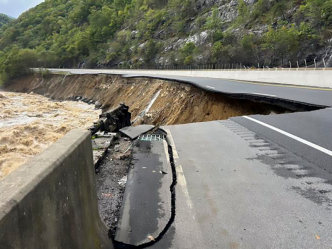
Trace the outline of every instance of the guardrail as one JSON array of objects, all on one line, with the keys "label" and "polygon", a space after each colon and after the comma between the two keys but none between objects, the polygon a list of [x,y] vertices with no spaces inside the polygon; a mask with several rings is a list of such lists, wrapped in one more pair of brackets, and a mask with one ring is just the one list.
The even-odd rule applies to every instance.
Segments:
[{"label": "guardrail", "polygon": [[[262,69],[275,70],[281,69],[282,70],[286,69],[295,70],[301,69],[305,70],[309,69],[326,70],[331,70],[332,68],[327,66],[330,64],[328,59],[328,64],[323,57],[322,61],[317,61],[317,57],[311,62],[310,66],[305,59],[301,64],[299,60],[294,64],[292,64],[292,61],[287,62],[289,66],[268,66],[259,63],[255,65],[248,65],[241,63],[226,63],[222,64],[216,63],[205,64],[183,65],[179,65],[151,67],[145,66],[128,65],[128,63],[119,63],[116,68],[109,68],[112,69],[124,69],[155,70],[258,70]],[[78,66],[83,69],[84,64]],[[103,64],[99,66],[103,69]]]},{"label": "guardrail", "polygon": [[170,76],[170,79],[177,77],[190,77],[211,78],[231,80],[279,84],[298,85],[310,87],[332,88],[332,68],[318,69],[303,69],[305,68],[293,69],[277,68],[275,69],[206,69],[194,70],[190,69],[180,70],[181,69],[173,70],[139,69],[48,69],[53,73],[67,73],[69,72],[75,74],[113,74],[118,75],[131,74],[145,76],[157,76]]},{"label": "guardrail", "polygon": [[[141,70],[148,71],[146,70],[153,71],[159,70],[162,71],[172,71],[176,70],[176,71],[180,70],[187,71],[238,71],[317,71],[324,70],[322,71],[328,70],[332,70],[332,67],[328,67],[306,68],[302,67],[298,68],[267,68],[269,67],[263,68],[246,68],[230,69],[210,68],[191,68],[181,67],[177,67],[172,69],[164,68],[147,69],[143,68],[108,68],[99,68],[96,70],[130,70],[143,71]],[[93,70],[91,69],[86,69],[89,70]]]}]

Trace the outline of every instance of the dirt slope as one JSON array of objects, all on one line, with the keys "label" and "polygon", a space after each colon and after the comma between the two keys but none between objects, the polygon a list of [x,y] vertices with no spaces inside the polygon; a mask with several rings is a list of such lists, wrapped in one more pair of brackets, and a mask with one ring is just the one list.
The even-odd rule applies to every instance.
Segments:
[{"label": "dirt slope", "polygon": [[146,109],[153,98],[160,91],[159,95],[150,109],[143,117],[137,120],[136,124],[145,123],[160,125],[180,124],[187,123],[207,121],[227,119],[234,116],[253,114],[269,114],[273,112],[279,113],[285,111],[280,108],[265,104],[253,102],[246,100],[238,100],[230,98],[220,94],[208,92],[192,86],[178,83],[160,80],[143,78],[133,79],[107,75],[74,75],[65,77],[62,75],[53,75],[48,78],[44,79],[37,74],[14,81],[6,90],[10,91],[31,92],[41,94],[59,100],[64,100],[78,96],[100,102],[103,106],[104,111],[117,106],[118,104],[123,103],[129,106],[132,113],[133,120]]}]

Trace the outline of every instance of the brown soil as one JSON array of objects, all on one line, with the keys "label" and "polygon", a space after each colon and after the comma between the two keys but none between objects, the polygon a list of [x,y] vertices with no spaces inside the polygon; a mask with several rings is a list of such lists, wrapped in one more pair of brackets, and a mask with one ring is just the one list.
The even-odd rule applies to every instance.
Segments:
[{"label": "brown soil", "polygon": [[134,120],[141,112],[145,110],[156,93],[161,90],[160,94],[148,112],[135,124],[146,123],[157,125],[167,125],[227,119],[234,116],[254,114],[269,114],[272,112],[280,113],[285,111],[280,108],[266,104],[258,103],[246,100],[239,100],[230,98],[220,94],[205,91],[196,87],[179,83],[153,79],[139,78],[122,78],[118,76],[104,75],[74,75],[68,76],[64,79],[64,75],[54,75],[46,79],[42,79],[39,75],[34,75],[14,81],[6,90],[13,91],[38,93],[56,99],[64,100],[77,96],[81,96],[85,98],[100,102],[103,106],[104,111],[117,106],[122,102],[129,106],[132,113],[132,120]]}]

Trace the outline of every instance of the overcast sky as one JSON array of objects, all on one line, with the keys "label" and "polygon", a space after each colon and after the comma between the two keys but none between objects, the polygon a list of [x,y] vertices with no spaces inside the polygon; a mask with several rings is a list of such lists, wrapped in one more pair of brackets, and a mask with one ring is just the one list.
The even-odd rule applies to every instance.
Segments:
[{"label": "overcast sky", "polygon": [[13,17],[17,18],[20,14],[44,1],[45,0],[0,0],[0,13],[3,13],[12,17]]}]

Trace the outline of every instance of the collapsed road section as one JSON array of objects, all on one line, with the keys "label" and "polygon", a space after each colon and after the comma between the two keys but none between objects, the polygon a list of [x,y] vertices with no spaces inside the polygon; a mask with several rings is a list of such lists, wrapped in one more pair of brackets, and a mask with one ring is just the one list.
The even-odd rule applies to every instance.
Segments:
[{"label": "collapsed road section", "polygon": [[7,89],[8,91],[32,92],[44,95],[56,100],[81,99],[91,103],[95,103],[97,107],[101,107],[104,113],[118,107],[122,103],[130,107],[131,117],[135,124],[167,125],[191,123],[218,120],[224,120],[236,116],[256,114],[261,114],[265,115],[291,112],[302,110],[310,107],[304,106],[295,106],[295,108],[285,108],[285,103],[272,101],[268,103],[268,97],[265,103],[254,101],[255,97],[251,100],[240,99],[240,96],[228,96],[222,93],[210,92],[192,85],[155,79],[143,78],[123,78],[119,76],[105,75],[68,75],[63,82],[63,75],[52,75],[44,80],[38,73],[37,75],[19,79],[12,83]]},{"label": "collapsed road section", "polygon": [[92,138],[93,152],[96,171],[96,183],[100,216],[109,229],[109,237],[114,240],[116,248],[143,248],[160,240],[167,231],[175,216],[175,197],[174,186],[176,182],[176,174],[171,162],[173,162],[171,149],[166,140],[166,132],[152,125],[139,125],[134,127],[130,127],[130,114],[127,106],[121,105],[111,111],[100,115],[100,120],[90,129],[93,134]]},{"label": "collapsed road section", "polygon": [[[132,141],[126,137],[121,136],[121,131],[115,139],[102,163],[97,169],[97,187],[99,207],[100,214],[105,223],[109,228],[109,236],[114,240],[115,248],[144,248],[160,240],[167,231],[174,219],[175,215],[175,192],[174,187],[176,183],[176,175],[172,155],[172,150],[166,139],[166,132],[160,129],[154,129],[154,130],[142,133]],[[131,129],[144,130],[145,127],[138,126]]]}]

